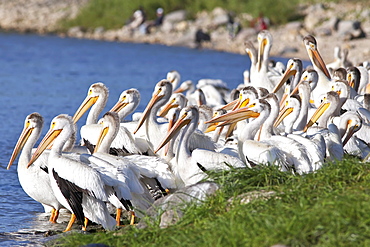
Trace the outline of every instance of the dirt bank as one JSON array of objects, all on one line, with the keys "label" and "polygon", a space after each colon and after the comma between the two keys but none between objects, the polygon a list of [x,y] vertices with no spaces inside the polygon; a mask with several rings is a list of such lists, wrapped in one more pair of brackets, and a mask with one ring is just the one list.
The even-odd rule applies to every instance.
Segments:
[{"label": "dirt bank", "polygon": [[[370,10],[362,4],[347,3],[337,4],[319,4],[311,6],[301,6],[301,13],[306,17],[302,20],[281,26],[274,26],[268,27],[274,39],[271,55],[291,58],[295,57],[306,60],[308,59],[302,40],[305,35],[312,34],[317,38],[319,50],[325,62],[330,64],[334,59],[334,47],[339,46],[349,50],[348,59],[355,64],[365,61],[370,60],[370,47],[369,43],[370,31]],[[195,33],[200,30],[209,35],[211,42],[202,42],[202,47],[217,50],[245,54],[243,42],[251,39],[256,45],[257,41],[257,32],[251,27],[242,27],[236,36],[231,38],[227,25],[227,11],[218,8],[210,13],[199,13],[195,20],[189,20],[179,17],[179,13],[166,13],[163,25],[149,34],[143,34],[138,31],[132,32],[125,27],[117,30],[106,30],[100,27],[94,30],[84,31],[78,27],[72,28],[66,33],[59,33],[59,35],[81,38],[96,39],[111,41],[157,43],[192,47],[196,47],[195,38]],[[72,18],[76,16],[80,10],[89,0],[67,0],[63,1],[53,0],[0,0],[0,27],[4,30],[13,30],[21,32],[54,33],[58,30],[57,24],[61,19]],[[251,18],[247,13],[235,17],[236,21],[242,22]],[[166,18],[172,15],[172,19]]]}]

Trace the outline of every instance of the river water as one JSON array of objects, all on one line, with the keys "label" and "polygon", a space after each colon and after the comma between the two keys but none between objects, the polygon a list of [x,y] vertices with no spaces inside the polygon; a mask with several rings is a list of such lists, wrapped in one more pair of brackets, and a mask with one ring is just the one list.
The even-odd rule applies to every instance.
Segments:
[{"label": "river water", "polygon": [[[202,78],[223,79],[231,89],[243,82],[242,72],[250,66],[248,56],[205,50],[196,50],[179,47],[170,47],[159,45],[135,44],[97,41],[24,34],[0,33],[0,137],[0,246],[31,246],[40,245],[38,239],[43,237],[42,232],[36,232],[35,227],[42,217],[44,221],[48,218],[43,213],[43,207],[25,194],[19,183],[16,168],[16,162],[9,171],[6,168],[15,144],[23,127],[25,117],[32,112],[38,112],[45,118],[45,124],[42,136],[46,133],[52,118],[61,113],[72,115],[85,97],[88,89],[91,84],[98,81],[104,82],[110,90],[110,94],[106,110],[110,109],[114,104],[123,90],[134,87],[140,90],[142,97],[141,103],[137,110],[142,111],[149,100],[155,85],[158,81],[165,78],[168,71],[178,70],[182,76],[181,81],[190,80],[196,81]],[[83,124],[86,116],[78,122]],[[286,64],[285,59],[280,60]]]}]

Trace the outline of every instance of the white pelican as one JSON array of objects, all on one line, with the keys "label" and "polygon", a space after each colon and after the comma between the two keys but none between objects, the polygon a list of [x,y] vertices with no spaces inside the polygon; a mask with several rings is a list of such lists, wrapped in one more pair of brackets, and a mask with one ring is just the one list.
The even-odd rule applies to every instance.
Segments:
[{"label": "white pelican", "polygon": [[[163,137],[163,133],[167,132],[168,126],[168,122],[159,123],[157,119],[157,113],[160,107],[162,107],[169,99],[172,93],[172,84],[167,80],[162,80],[157,83],[153,93],[151,99],[143,113],[140,120],[134,133],[135,133],[140,129],[143,124],[145,125],[145,135],[147,139],[150,143],[154,147],[158,146]],[[214,150],[215,148],[214,142],[207,136],[196,132],[192,135],[191,142],[191,150],[199,147],[204,148],[210,150]],[[162,151],[161,153],[158,155],[162,155]]]},{"label": "white pelican", "polygon": [[[349,86],[353,88],[356,93],[357,94],[358,94],[359,90],[360,82],[361,78],[361,74],[359,69],[356,67],[348,67],[347,70],[347,76],[346,80],[348,81]],[[350,97],[353,98],[357,95],[355,95],[354,95]]]},{"label": "white pelican", "polygon": [[304,128],[304,132],[305,131],[315,123],[317,122],[319,124],[316,126],[323,128],[327,128],[328,122],[330,117],[337,113],[340,103],[339,95],[335,92],[333,91],[329,91],[324,99]]},{"label": "white pelican", "polygon": [[[281,110],[279,115],[275,122],[274,126],[276,127],[284,120],[285,129],[285,133],[291,133],[294,131],[302,131],[307,123],[308,117],[311,117],[315,109],[310,107],[309,102],[310,95],[311,89],[308,81],[301,81],[297,86],[299,93],[299,97],[294,97],[294,94],[288,97],[285,101],[284,106]],[[290,118],[286,119],[287,115]],[[293,113],[293,115],[289,115]]]},{"label": "white pelican", "polygon": [[249,70],[245,70],[249,72],[247,78],[244,74],[244,85],[246,86],[250,85],[250,84],[252,80],[252,76],[256,75],[256,70],[257,58],[258,54],[256,49],[251,41],[247,41],[243,44],[245,45],[245,50],[248,55],[250,59],[251,64]]},{"label": "white pelican", "polygon": [[87,125],[92,124],[96,124],[98,120],[99,116],[103,109],[106,105],[109,93],[109,91],[107,87],[102,82],[98,82],[93,84],[89,87],[88,93],[86,97],[78,109],[73,117],[74,122],[76,123],[89,108],[91,107],[91,109],[87,117],[86,124]]},{"label": "white pelican", "polygon": [[185,127],[181,134],[178,138],[180,138],[179,145],[175,154],[175,161],[172,162],[172,166],[175,174],[179,176],[186,186],[197,183],[198,182],[206,177],[205,171],[209,170],[226,169],[230,169],[230,167],[247,167],[240,159],[224,154],[202,149],[196,149],[192,151],[189,148],[189,142],[192,132],[194,132],[198,125],[199,117],[198,107],[194,106],[189,106],[181,110],[179,118],[175,124],[164,138],[162,142],[158,145],[156,152],[164,146],[185,126]]},{"label": "white pelican", "polygon": [[369,81],[369,72],[367,68],[363,66],[357,66],[357,68],[360,72],[360,81],[358,91],[359,94],[365,94],[366,85],[368,85]]},{"label": "white pelican", "polygon": [[85,225],[83,229],[85,229],[87,222],[85,218],[102,225],[105,229],[112,230],[116,224],[116,220],[110,215],[105,203],[108,202],[109,195],[106,190],[106,183],[99,172],[85,164],[62,154],[62,150],[63,146],[70,137],[75,131],[75,126],[71,117],[63,114],[54,118],[51,123],[50,129],[41,142],[29,162],[28,167],[32,165],[49,145],[53,143],[48,159],[49,171],[49,175],[53,191],[59,202],[72,213],[70,221],[65,231],[70,230],[73,223],[76,219],[83,221],[85,220]]},{"label": "white pelican", "polygon": [[[272,92],[281,76],[280,72],[269,69],[269,55],[272,45],[272,35],[266,30],[262,30],[258,35],[258,45],[259,43],[258,52],[258,57],[256,67],[257,67],[256,71],[256,75],[251,75],[251,84],[256,87],[262,87],[266,88],[270,92]],[[279,89],[278,94],[278,98],[280,99],[282,95],[283,91]]]},{"label": "white pelican", "polygon": [[[339,133],[342,139],[343,147],[345,152],[352,155],[358,156],[362,159],[364,159],[370,151],[370,149],[364,140],[362,140],[354,135],[362,128],[363,124],[359,115],[355,112],[347,111],[339,117],[337,123],[333,123],[338,126]],[[369,127],[364,125],[364,131],[366,128],[368,132]]]},{"label": "white pelican", "polygon": [[332,73],[332,79],[336,79],[345,80],[347,79],[347,71],[346,69],[341,67],[342,68],[339,68],[335,69]]},{"label": "white pelican", "polygon": [[332,81],[332,91],[334,91],[338,93],[340,100],[338,108],[336,114],[335,112],[335,116],[339,116],[341,112],[341,109],[355,111],[357,111],[358,108],[362,107],[362,104],[358,101],[352,98],[350,98],[351,92],[356,93],[353,88],[348,85],[347,81],[343,80],[334,80],[336,81]]},{"label": "white pelican", "polygon": [[196,87],[191,80],[184,81],[177,90],[173,91],[176,93],[182,93],[186,91],[185,95],[188,100],[188,105],[197,105],[206,104],[212,107],[218,107],[225,104],[227,99],[229,98],[230,90],[226,86],[226,85],[223,81],[215,79],[200,79]]},{"label": "white pelican", "polygon": [[[202,105],[198,107],[199,114],[199,118],[198,129],[199,130],[202,132],[206,131],[206,130],[208,127],[208,123],[205,122],[209,120],[212,118],[213,114],[213,109],[210,107],[206,105]],[[180,109],[182,109],[181,107]]]},{"label": "white pelican", "polygon": [[285,73],[283,75],[279,83],[275,85],[275,88],[271,92],[275,93],[282,87],[284,83],[288,81],[288,79],[294,76],[292,81],[290,83],[290,91],[292,91],[298,84],[301,79],[303,67],[302,62],[301,60],[297,58],[293,58],[288,60]]},{"label": "white pelican", "polygon": [[[111,112],[107,112],[99,122],[102,128],[102,129],[99,135],[99,140],[96,147],[93,155],[102,159],[107,160],[117,165],[122,163],[126,166],[130,166],[130,169],[138,171],[141,175],[150,178],[156,179],[158,182],[159,189],[165,190],[166,189],[174,189],[177,187],[175,186],[173,176],[169,168],[167,163],[159,158],[154,156],[132,155],[127,156],[123,157],[117,157],[109,155],[108,151],[111,143],[115,136],[118,132],[119,126],[119,121],[116,113]],[[127,177],[127,179],[132,179],[131,177]],[[134,177],[133,179],[138,179]]]},{"label": "white pelican", "polygon": [[185,95],[187,99],[188,100],[187,105],[198,105],[207,104],[207,100],[202,89],[197,89],[196,87],[191,80],[187,80],[182,83],[178,89],[173,92],[176,93],[182,93],[186,92]]},{"label": "white pelican", "polygon": [[334,61],[326,65],[327,69],[333,71],[341,67],[343,67],[343,65],[341,61],[341,56],[340,51],[341,53],[341,47],[339,46],[335,46],[334,49]]},{"label": "white pelican", "polygon": [[[80,134],[84,145],[92,152],[97,142],[98,132],[100,128],[97,124],[98,118],[105,106],[109,95],[108,89],[102,82],[91,84],[86,97],[72,118],[75,124],[89,108],[91,108],[87,118],[86,125],[82,126],[80,130]],[[142,142],[137,141],[126,127],[123,124],[117,137],[112,144],[111,153],[116,155],[139,154],[146,152],[148,148],[145,142],[141,141]],[[122,92],[119,98],[119,100],[111,110],[117,112],[120,116],[122,120],[136,109],[140,101],[140,95],[137,89],[130,89]]]},{"label": "white pelican", "polygon": [[17,170],[20,183],[24,191],[33,199],[41,203],[45,208],[50,207],[52,208],[50,219],[50,222],[56,223],[59,213],[59,209],[63,208],[55,196],[50,183],[50,179],[48,173],[48,167],[47,162],[48,154],[43,155],[27,169],[27,165],[31,159],[32,149],[39,137],[40,137],[44,122],[42,116],[38,113],[32,113],[26,117],[23,130],[18,140],[8,164],[7,169],[9,170],[14,161],[20,152],[22,149],[22,151],[19,157]]},{"label": "white pelican", "polygon": [[134,112],[138,106],[141,100],[141,96],[139,91],[135,88],[125,90],[120,94],[119,99],[116,104],[112,107],[110,111],[113,112],[117,112],[121,123],[125,122],[125,118],[130,114]]},{"label": "white pelican", "polygon": [[305,46],[311,62],[315,70],[317,71],[318,75],[318,80],[316,88],[312,91],[313,100],[315,105],[317,106],[320,104],[320,100],[323,93],[330,91],[331,87],[330,83],[331,77],[321,56],[318,50],[317,45],[316,39],[311,35],[308,35],[304,37],[303,41]]},{"label": "white pelican", "polygon": [[173,90],[176,90],[179,85],[181,80],[181,76],[179,72],[176,70],[172,70],[167,73],[166,78],[168,80],[172,83],[172,86]]},{"label": "white pelican", "polygon": [[346,68],[352,66],[352,61],[351,63],[348,59],[348,49],[345,48],[343,49],[342,50],[340,46],[336,46],[335,48],[334,46],[334,61],[326,65],[327,68],[331,70],[335,70],[339,68]]},{"label": "white pelican", "polygon": [[164,122],[165,123],[159,123],[157,119],[157,113],[159,109],[167,103],[170,98],[172,94],[172,85],[169,81],[164,79],[164,80],[159,81],[156,85],[152,94],[152,97],[144,111],[139,121],[135,130],[134,129],[134,134],[136,134],[144,123],[144,135],[151,144],[153,149],[158,145],[163,135],[166,131],[168,123]]},{"label": "white pelican", "polygon": [[[239,98],[231,102],[223,107],[223,109],[230,110],[235,110],[235,109],[244,107],[249,104],[250,101],[260,97],[260,95],[262,95],[267,91],[263,90],[265,88],[256,88],[252,86],[246,86],[240,89]],[[227,138],[231,136],[236,126],[238,126],[237,128],[237,132],[243,128],[242,125],[243,127],[244,122],[238,122],[230,124],[224,138]]]},{"label": "white pelican", "polygon": [[294,123],[297,119],[301,111],[301,103],[300,98],[295,95],[293,95],[288,97],[285,101],[285,105],[281,110],[278,117],[275,122],[274,125],[276,127],[282,122],[284,122],[285,129],[285,133],[287,133],[291,134],[293,131],[293,127]]},{"label": "white pelican", "polygon": [[158,116],[163,117],[165,117],[170,109],[179,107],[180,109],[184,108],[187,104],[187,99],[183,94],[179,93],[173,93],[171,96],[171,97],[164,107],[162,109],[158,114]]},{"label": "white pelican", "polygon": [[[304,145],[294,139],[275,135],[271,135],[272,131],[271,129],[272,124],[276,117],[271,114],[271,105],[264,99],[257,99],[250,102],[250,104],[246,107],[235,110],[222,116],[214,120],[231,122],[243,120],[250,117],[255,118],[256,119],[245,125],[238,138],[239,153],[241,158],[252,164],[273,164],[278,166],[281,170],[286,171],[293,169],[300,174],[310,172],[314,170],[314,168],[306,148]],[[268,133],[261,133],[261,141],[255,141],[254,139],[256,134],[259,130],[262,132],[270,132]],[[274,104],[278,104],[276,99]],[[272,120],[268,120],[268,118],[272,118]],[[278,109],[278,106],[274,107]],[[259,128],[263,126],[261,130]],[[268,139],[262,139],[266,137]]]},{"label": "white pelican", "polygon": [[227,100],[229,99],[230,91],[230,90],[225,82],[220,79],[208,79],[204,78],[199,80],[196,86],[196,88],[201,90],[204,94],[207,105],[213,108],[215,107],[219,107],[226,104]]},{"label": "white pelican", "polygon": [[[306,125],[303,131],[310,135],[320,134],[324,137],[326,145],[326,158],[336,161],[337,160],[342,160],[344,152],[342,143],[338,128],[335,124],[330,124],[329,119],[331,117],[337,112],[340,105],[339,97],[337,93],[333,91],[329,91],[324,99],[311,118]],[[317,122],[319,124],[316,126],[311,126]]]}]

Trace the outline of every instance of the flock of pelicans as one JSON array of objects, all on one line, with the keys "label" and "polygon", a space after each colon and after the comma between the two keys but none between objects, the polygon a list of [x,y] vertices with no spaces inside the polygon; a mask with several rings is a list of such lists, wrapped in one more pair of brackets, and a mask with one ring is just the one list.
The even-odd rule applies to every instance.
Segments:
[{"label": "flock of pelicans", "polygon": [[[122,223],[122,213],[127,211],[131,224],[158,199],[180,188],[195,184],[205,178],[207,170],[218,170],[234,168],[246,169],[263,164],[276,165],[283,171],[304,174],[320,169],[324,162],[341,160],[345,152],[366,159],[369,152],[370,93],[368,69],[365,64],[356,67],[351,65],[346,54],[336,50],[334,63],[325,64],[319,53],[315,38],[309,35],[302,39],[313,67],[303,70],[300,59],[290,59],[286,65],[271,62],[269,55],[273,39],[268,31],[262,31],[258,36],[258,49],[250,42],[246,42],[245,49],[251,60],[251,66],[244,74],[244,84],[230,91],[222,80],[201,79],[196,86],[190,81],[180,82],[180,74],[176,71],[169,72],[166,79],[159,81],[145,110],[141,113],[135,111],[141,99],[138,89],[128,89],[121,94],[117,103],[99,120],[99,115],[105,107],[109,93],[107,87],[101,82],[92,84],[85,99],[73,117],[63,114],[56,116],[52,121],[49,130],[37,148],[33,148],[41,133],[44,123],[41,114],[33,113],[26,117],[24,128],[15,147],[7,168],[9,169],[19,154],[18,167],[19,180],[25,192],[51,212],[50,221],[56,224],[60,208],[64,208],[71,212],[71,218],[65,231],[69,231],[77,218],[85,231],[89,220],[98,224],[109,230]],[[76,143],[76,122],[89,110],[86,124],[80,129],[81,145]],[[124,119],[133,113],[131,122]]]}]

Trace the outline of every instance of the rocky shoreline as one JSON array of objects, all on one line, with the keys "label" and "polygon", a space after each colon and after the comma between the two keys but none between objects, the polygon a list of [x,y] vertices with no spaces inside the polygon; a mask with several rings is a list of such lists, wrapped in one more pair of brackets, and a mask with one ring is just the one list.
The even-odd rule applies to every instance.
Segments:
[{"label": "rocky shoreline", "polygon": [[[238,33],[232,38],[227,27],[229,21],[228,12],[220,8],[215,9],[209,13],[203,12],[198,14],[196,20],[187,20],[185,11],[178,11],[166,13],[163,24],[149,34],[145,34],[137,30],[133,32],[126,26],[116,30],[106,30],[102,27],[86,31],[79,27],[73,27],[65,33],[58,33],[58,20],[75,17],[79,10],[90,0],[67,0],[63,1],[53,0],[18,0],[12,1],[0,0],[0,26],[2,30],[8,30],[20,32],[32,32],[41,34],[56,33],[57,35],[70,37],[125,42],[153,43],[174,46],[196,47],[200,44],[195,43],[195,33],[200,31],[210,36],[210,41],[201,43],[203,48],[236,53],[245,54],[244,43],[248,39],[257,44],[257,32],[254,28],[242,26]],[[309,60],[302,41],[305,35],[310,34],[314,35],[317,39],[319,50],[325,62],[330,64],[334,59],[334,48],[338,46],[349,51],[348,58],[352,63],[356,65],[364,61],[370,60],[370,47],[369,43],[370,31],[370,9],[366,7],[365,3],[352,3],[348,1],[340,4],[318,4],[310,6],[301,6],[300,13],[304,17],[302,21],[291,22],[281,26],[271,26],[268,30],[272,33],[274,40],[270,56],[277,56],[291,58],[295,57],[304,60]],[[247,14],[235,16],[234,20],[243,23],[252,20],[251,16]]]}]

